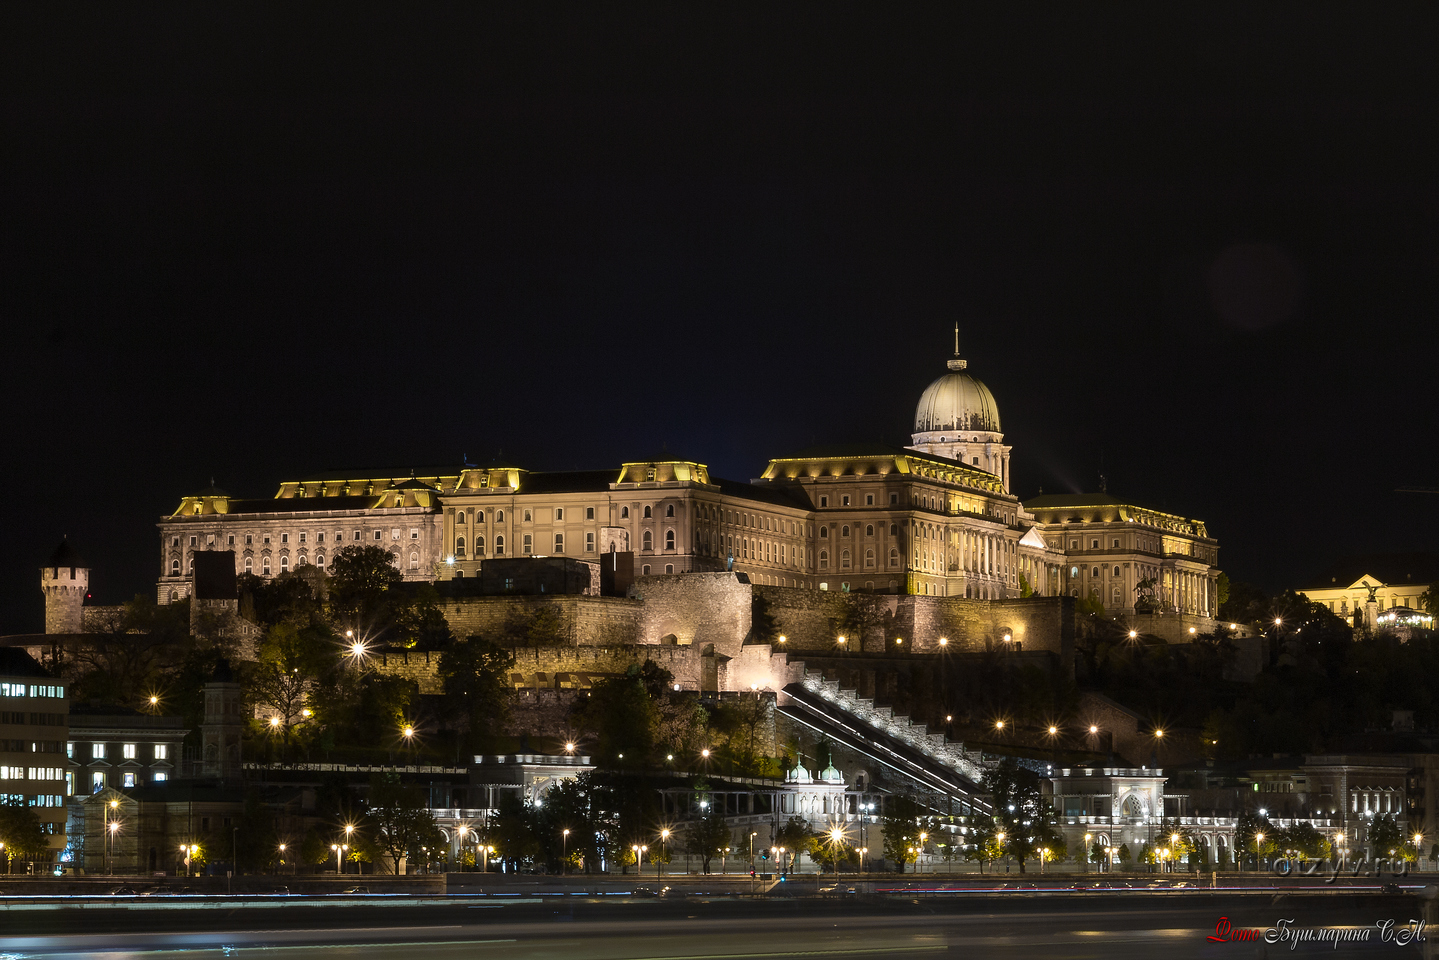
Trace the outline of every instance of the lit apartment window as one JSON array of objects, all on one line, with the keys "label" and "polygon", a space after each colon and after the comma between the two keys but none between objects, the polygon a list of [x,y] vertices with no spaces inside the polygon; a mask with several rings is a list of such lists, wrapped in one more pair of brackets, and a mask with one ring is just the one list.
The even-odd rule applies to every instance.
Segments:
[{"label": "lit apartment window", "polygon": [[154,760],[164,760],[168,759],[168,746],[164,744],[156,744],[154,747]]},{"label": "lit apartment window", "polygon": [[105,788],[106,784],[106,776],[104,772],[94,772],[92,775],[92,792],[99,792]]},{"label": "lit apartment window", "polygon": [[122,755],[124,759],[136,759],[137,753],[137,745],[133,743],[122,744]]},{"label": "lit apartment window", "polygon": [[158,771],[153,773],[152,778],[153,782],[166,782],[168,779],[168,773],[163,771]]},{"label": "lit apartment window", "polygon": [[122,782],[124,787],[128,788],[132,788],[136,786],[136,774],[131,771],[125,771],[122,776]]},{"label": "lit apartment window", "polygon": [[106,756],[106,744],[102,743],[92,743],[92,759],[104,759]]},{"label": "lit apartment window", "polygon": [[74,742],[67,742],[66,747],[66,752],[67,758],[74,758]]}]

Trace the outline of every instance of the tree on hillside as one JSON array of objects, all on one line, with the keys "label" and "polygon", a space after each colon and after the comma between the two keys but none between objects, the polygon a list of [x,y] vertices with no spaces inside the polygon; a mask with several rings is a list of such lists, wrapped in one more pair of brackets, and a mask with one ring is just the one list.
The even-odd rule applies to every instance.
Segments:
[{"label": "tree on hillside", "polygon": [[1368,828],[1367,839],[1373,857],[1377,860],[1392,858],[1404,858],[1406,839],[1396,819],[1390,813],[1375,817]]},{"label": "tree on hillside", "polygon": [[1055,813],[1053,807],[1041,794],[1037,775],[1019,765],[1015,757],[1005,757],[985,775],[985,785],[990,795],[996,829],[1004,834],[1004,848],[1018,860],[1021,874],[1026,872],[1025,860],[1039,857],[1038,851],[1043,848],[1055,851],[1063,848],[1063,838],[1055,827]]},{"label": "tree on hillside", "polygon": [[367,546],[348,546],[338,550],[331,559],[328,585],[329,605],[332,618],[347,629],[374,629],[387,625],[385,616],[386,594],[402,582],[403,576],[396,567],[394,555],[379,547]]},{"label": "tree on hillside", "polygon": [[419,787],[403,785],[394,773],[372,777],[367,804],[367,812],[370,828],[369,838],[382,853],[393,861],[395,874],[399,874],[401,862],[415,849],[438,835],[438,828],[426,802],[423,790]]},{"label": "tree on hillside", "polygon": [[685,832],[684,838],[685,852],[700,857],[702,861],[702,869],[705,874],[709,873],[712,858],[719,857],[721,853],[731,842],[731,833],[722,811],[711,804],[705,816],[690,823]]},{"label": "tree on hillside", "polygon": [[780,634],[778,621],[771,612],[769,601],[757,591],[753,591],[751,603],[751,627],[748,638],[748,642],[759,644],[773,644]]},{"label": "tree on hillside", "polygon": [[516,661],[512,652],[484,638],[472,636],[468,640],[455,643],[439,655],[438,672],[443,685],[446,708],[452,715],[464,718],[467,725],[468,741],[473,751],[479,752],[501,731],[507,714],[510,685],[509,672]]},{"label": "tree on hillside", "polygon": [[4,851],[8,859],[39,859],[47,854],[48,843],[35,808],[25,806],[23,802],[7,794],[0,802],[0,842],[4,843]]},{"label": "tree on hillside", "polygon": [[888,797],[879,820],[884,838],[884,854],[886,859],[896,863],[899,872],[903,873],[905,865],[915,859],[914,849],[920,844],[920,833],[931,833],[927,826],[925,811],[913,797],[902,795]]},{"label": "tree on hillside", "polygon": [[624,676],[607,678],[592,686],[589,698],[578,705],[574,715],[576,725],[594,737],[595,755],[607,765],[617,765],[631,768],[647,766],[652,759],[659,731],[660,713],[640,674],[637,670]]}]

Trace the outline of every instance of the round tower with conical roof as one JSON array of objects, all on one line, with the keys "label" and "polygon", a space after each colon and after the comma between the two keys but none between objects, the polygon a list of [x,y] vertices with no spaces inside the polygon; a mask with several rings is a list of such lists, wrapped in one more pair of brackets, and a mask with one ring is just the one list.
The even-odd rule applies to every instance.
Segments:
[{"label": "round tower with conical roof", "polygon": [[67,539],[63,539],[41,570],[41,587],[45,597],[45,633],[50,634],[70,634],[82,632],[82,607],[89,588],[89,570]]}]

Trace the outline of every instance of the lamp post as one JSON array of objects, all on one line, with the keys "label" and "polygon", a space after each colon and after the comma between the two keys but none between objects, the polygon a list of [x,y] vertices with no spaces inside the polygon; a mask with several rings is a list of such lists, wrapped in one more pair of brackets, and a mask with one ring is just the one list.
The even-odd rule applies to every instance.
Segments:
[{"label": "lamp post", "polygon": [[731,851],[730,847],[726,846],[719,851],[721,855],[722,863],[721,873],[723,877],[726,873],[726,864],[727,854]]},{"label": "lamp post", "polygon": [[106,832],[106,852],[105,856],[107,873],[113,876],[113,837],[118,824],[115,818],[115,812],[118,807],[118,800],[110,799],[104,809],[104,828]]},{"label": "lamp post", "polygon": [[1260,846],[1262,843],[1264,836],[1263,832],[1257,832],[1255,836],[1256,860],[1256,871],[1260,871]]},{"label": "lamp post", "polygon": [[494,852],[494,845],[485,845],[480,848],[483,856],[482,868],[482,872],[488,872],[488,856]]},{"label": "lamp post", "polygon": [[1091,847],[1090,845],[1092,834],[1086,833],[1084,836],[1084,848],[1082,861],[1084,865],[1084,872],[1088,873],[1088,865],[1091,855]]},{"label": "lamp post", "polygon": [[832,861],[833,869],[836,880],[838,879],[837,855],[840,842],[843,837],[843,832],[839,827],[833,827],[830,833],[832,850]]},{"label": "lamp post", "polygon": [[916,866],[916,872],[920,872],[920,867],[922,863],[921,857],[924,853],[925,845],[927,841],[927,833],[922,831],[919,835],[920,842],[917,849]]},{"label": "lamp post", "polygon": [[865,859],[868,851],[866,846],[862,846],[859,851],[860,855],[861,865],[860,873],[865,874]]},{"label": "lamp post", "polygon": [[1045,866],[1047,857],[1049,853],[1048,848],[1040,848],[1039,852],[1041,860],[1041,875],[1045,875]]},{"label": "lamp post", "polygon": [[632,850],[635,855],[637,863],[637,875],[642,878],[642,869],[643,855],[647,850],[647,846],[639,845],[633,845]]},{"label": "lamp post", "polygon": [[749,862],[751,869],[751,874],[753,875],[755,869],[754,860],[754,840],[757,834],[756,832],[752,832],[749,836],[750,849],[749,858]]},{"label": "lamp post", "polygon": [[660,848],[659,855],[655,861],[657,869],[657,882],[659,881],[663,867],[664,855],[664,845],[670,835],[671,830],[663,829],[660,835]]},{"label": "lamp post", "polygon": [[1002,830],[996,833],[996,840],[999,846],[999,850],[1002,860],[1005,854],[1004,845],[1005,834]]},{"label": "lamp post", "polygon": [[284,865],[284,858],[287,847],[286,843],[281,843],[278,845],[279,859],[277,869],[277,873],[281,872]]},{"label": "lamp post", "polygon": [[567,840],[570,830],[566,828],[562,830],[562,876],[566,875],[567,869]]}]

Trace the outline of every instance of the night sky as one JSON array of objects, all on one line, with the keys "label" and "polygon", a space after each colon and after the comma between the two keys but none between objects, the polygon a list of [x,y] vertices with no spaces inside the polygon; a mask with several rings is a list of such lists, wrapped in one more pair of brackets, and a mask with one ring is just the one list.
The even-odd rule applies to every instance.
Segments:
[{"label": "night sky", "polygon": [[42,629],[38,568],[63,534],[92,562],[96,603],[152,591],[158,568],[156,520],[210,480],[238,496],[272,496],[281,480],[332,467],[401,467],[504,457],[535,469],[597,468],[668,451],[740,480],[811,442],[907,441],[918,393],[943,371],[958,320],[964,356],[997,397],[1020,496],[1095,489],[1102,470],[1112,493],[1207,521],[1230,577],[1285,588],[1355,551],[1435,549],[1439,494],[1400,494],[1399,486],[1438,487],[1434,322],[1439,301],[1439,91],[1432,6],[1195,5],[1187,16],[1161,5],[1026,5],[1008,21],[957,18],[949,5],[486,6],[470,20],[411,5],[32,5],[0,17],[0,392],[6,493],[0,501],[0,634]]}]

